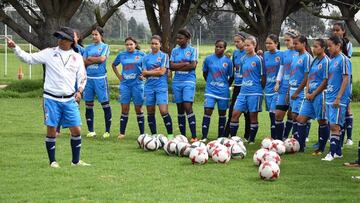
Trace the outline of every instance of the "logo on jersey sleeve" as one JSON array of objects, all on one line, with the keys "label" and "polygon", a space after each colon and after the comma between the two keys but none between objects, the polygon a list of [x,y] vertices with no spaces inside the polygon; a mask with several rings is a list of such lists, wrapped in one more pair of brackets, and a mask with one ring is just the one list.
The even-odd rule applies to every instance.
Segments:
[{"label": "logo on jersey sleeve", "polygon": [[322,69],[322,64],[319,64],[318,66],[318,70]]},{"label": "logo on jersey sleeve", "polygon": [[334,64],[334,67],[337,67],[339,63],[338,62],[337,60]]},{"label": "logo on jersey sleeve", "polygon": [[279,56],[275,58],[276,63],[277,62],[280,62],[280,57]]},{"label": "logo on jersey sleeve", "polygon": [[161,57],[158,57],[157,60],[157,62],[161,62]]},{"label": "logo on jersey sleeve", "polygon": [[136,62],[137,61],[140,60],[140,56],[138,55],[136,56],[135,57]]},{"label": "logo on jersey sleeve", "polygon": [[99,49],[98,47],[98,52],[101,52],[102,50],[101,46]]},{"label": "logo on jersey sleeve", "polygon": [[227,68],[228,67],[228,63],[223,63],[223,68]]},{"label": "logo on jersey sleeve", "polygon": [[256,66],[256,62],[254,60],[252,63],[251,61],[251,66],[254,67]]},{"label": "logo on jersey sleeve", "polygon": [[185,56],[189,57],[190,55],[191,57],[191,52],[189,51],[188,50],[185,54]]},{"label": "logo on jersey sleeve", "polygon": [[304,63],[303,62],[302,58],[301,60],[300,58],[297,63],[300,64]]}]

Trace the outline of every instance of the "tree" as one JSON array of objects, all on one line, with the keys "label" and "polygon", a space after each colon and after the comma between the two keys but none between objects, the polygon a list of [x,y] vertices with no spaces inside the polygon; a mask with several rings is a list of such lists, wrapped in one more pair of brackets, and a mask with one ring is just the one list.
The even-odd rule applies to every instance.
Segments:
[{"label": "tree", "polygon": [[[1,22],[7,25],[24,39],[38,48],[41,49],[56,45],[56,40],[52,35],[59,27],[68,25],[70,21],[83,2],[82,0],[36,0],[34,5],[30,5],[29,0],[2,0],[0,3],[0,22]],[[98,25],[103,27],[112,15],[117,11],[120,6],[124,4],[127,0],[119,0],[116,4],[109,0],[105,2],[108,7],[104,15],[101,15],[100,7],[95,10],[95,19],[89,27],[82,31],[82,37],[88,36],[93,28]],[[25,28],[20,25],[5,12],[5,7],[12,6],[16,11],[32,28],[33,32],[31,33]],[[39,7],[40,13],[35,12],[35,7]]]},{"label": "tree", "polygon": [[128,22],[128,33],[132,33],[130,34],[134,36],[134,37],[138,37],[137,32],[138,30],[137,29],[138,27],[137,22],[134,17],[131,17],[129,21]]}]

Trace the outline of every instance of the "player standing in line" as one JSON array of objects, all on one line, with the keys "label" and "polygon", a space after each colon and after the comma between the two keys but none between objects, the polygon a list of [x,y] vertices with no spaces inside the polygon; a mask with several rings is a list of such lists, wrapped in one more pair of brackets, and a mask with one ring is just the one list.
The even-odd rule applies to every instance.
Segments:
[{"label": "player standing in line", "polygon": [[328,43],[328,50],[331,56],[333,56],[330,62],[329,71],[329,77],[327,86],[326,99],[326,117],[330,125],[331,136],[330,137],[330,151],[323,160],[327,161],[331,161],[336,158],[340,158],[343,156],[340,142],[341,128],[345,121],[346,107],[349,101],[350,90],[349,75],[349,61],[347,57],[342,53],[342,40],[338,37],[334,36],[329,38]]},{"label": "player standing in line", "polygon": [[161,46],[161,37],[157,35],[153,35],[151,39],[151,52],[143,58],[142,67],[142,74],[146,79],[144,90],[145,99],[145,103],[147,107],[148,120],[148,124],[152,134],[157,134],[157,131],[155,115],[155,105],[158,105],[160,113],[163,119],[165,126],[167,130],[167,135],[169,139],[173,139],[173,133],[172,120],[170,115],[168,112],[168,78],[167,74],[169,66],[169,62],[168,55],[160,50]]},{"label": "player standing in line", "polygon": [[[282,140],[288,138],[290,132],[292,128],[293,123],[291,111],[289,107],[289,97],[288,93],[290,73],[291,69],[291,64],[294,57],[298,55],[298,52],[294,48],[293,40],[298,36],[297,31],[290,30],[285,33],[284,38],[284,43],[288,50],[283,51],[282,54],[281,63],[277,78],[276,79],[276,83],[274,88],[275,92],[278,92],[278,96],[276,104],[275,119],[275,133],[278,139]],[[285,115],[287,111],[287,119],[285,127],[283,120]]]},{"label": "player standing in line", "polygon": [[[336,36],[341,38],[342,40],[343,45],[342,46],[342,50],[343,54],[350,58],[352,57],[353,49],[352,44],[346,36],[346,32],[344,23],[338,22],[333,25],[333,34]],[[344,139],[345,135],[345,131],[346,131],[347,137],[346,145],[353,145],[352,137],[353,117],[350,104],[347,107],[345,122],[345,126],[342,126],[341,145],[343,144]],[[352,75],[349,79],[352,86]]]},{"label": "player standing in line", "polygon": [[[30,64],[45,64],[46,72],[44,87],[44,123],[47,127],[47,135],[45,139],[45,143],[51,168],[56,168],[60,167],[55,158],[56,127],[59,126],[70,129],[71,134],[72,166],[88,166],[90,165],[80,160],[81,138],[81,121],[78,103],[81,98],[82,92],[86,83],[86,77],[84,63],[81,55],[77,53],[73,50],[74,44],[74,32],[71,28],[63,27],[53,35],[58,39],[56,47],[44,49],[39,52],[30,54],[24,51],[11,40],[7,39],[8,43],[8,47],[13,49],[16,56],[24,62]],[[76,81],[78,86],[78,91],[74,90]]]},{"label": "player standing in line", "polygon": [[263,59],[255,53],[255,48],[257,45],[257,40],[251,36],[245,39],[245,45],[246,55],[242,57],[240,64],[240,68],[243,79],[240,92],[237,98],[232,115],[230,126],[230,136],[236,136],[239,125],[239,118],[243,112],[250,112],[250,117],[251,125],[249,137],[245,138],[249,141],[249,144],[254,144],[256,136],[258,129],[258,112],[262,111],[263,88],[265,85],[266,79],[264,74]]},{"label": "player standing in line", "polygon": [[[328,76],[328,72],[330,60],[325,53],[326,48],[327,50],[326,41],[322,39],[316,39],[313,45],[313,52],[316,57],[312,63],[308,76],[305,91],[305,98],[301,104],[298,119],[297,117],[298,125],[298,132],[300,143],[305,143],[307,128],[307,121],[311,119],[317,119],[319,124],[318,131],[318,138],[319,148],[312,154],[317,156],[323,154],[321,153],[325,150],[325,146],[330,134],[329,126],[325,117],[326,110],[325,109],[325,91],[327,84]],[[305,151],[302,147],[300,151]]]},{"label": "player standing in line", "polygon": [[280,49],[279,39],[277,35],[271,34],[266,38],[266,47],[267,51],[265,52],[263,57],[265,70],[266,80],[266,84],[264,89],[265,95],[266,111],[270,112],[269,113],[270,123],[271,137],[274,139],[278,139],[282,140],[282,136],[277,136],[275,132],[275,119],[276,103],[278,98],[278,94],[275,90],[276,80],[280,67],[282,55],[282,52],[278,49]]},{"label": "player standing in line", "polygon": [[110,133],[111,121],[112,117],[111,108],[109,102],[110,97],[109,96],[108,82],[107,79],[106,61],[110,53],[109,46],[103,42],[103,30],[101,27],[97,27],[92,30],[92,39],[93,43],[86,47],[83,55],[88,79],[87,85],[85,86],[84,95],[83,97],[85,101],[86,109],[86,113],[85,115],[88,127],[88,132],[87,137],[92,137],[96,136],[94,129],[94,113],[93,109],[95,96],[97,96],[98,100],[101,104],[104,112],[105,124],[105,133],[101,136],[104,138],[110,138]]},{"label": "player standing in line", "polygon": [[[232,61],[233,61],[234,83],[233,91],[232,95],[231,102],[229,109],[228,118],[224,132],[224,137],[228,137],[230,133],[230,123],[234,105],[238,96],[240,92],[242,80],[242,76],[240,72],[240,60],[245,54],[246,56],[246,52],[244,49],[244,42],[246,37],[241,33],[239,33],[234,36],[234,43],[237,49],[233,52]],[[250,120],[249,113],[245,111],[244,116],[245,122],[245,126],[244,137],[248,137],[250,129]]]},{"label": "player standing in line", "polygon": [[221,137],[223,135],[226,122],[226,111],[228,107],[230,93],[229,91],[230,79],[233,75],[233,66],[232,62],[224,53],[227,47],[226,41],[222,40],[217,40],[215,43],[215,53],[206,57],[203,64],[203,75],[206,82],[205,93],[204,109],[204,113],[202,125],[202,137],[201,141],[206,142],[208,138],[208,133],[210,125],[211,116],[215,105],[217,103],[219,117],[218,130],[218,137]]},{"label": "player standing in line", "polygon": [[172,50],[170,58],[170,70],[175,71],[175,75],[173,79],[172,87],[174,102],[177,106],[178,116],[178,122],[180,131],[182,135],[186,136],[186,114],[192,136],[191,142],[194,142],[198,140],[196,134],[196,118],[192,108],[194,100],[194,96],[196,87],[196,74],[195,70],[197,63],[198,57],[197,50],[190,45],[189,42],[191,38],[190,32],[186,29],[180,29],[177,34],[176,38],[178,46]]},{"label": "player standing in line", "polygon": [[[140,51],[140,45],[139,47],[137,40],[132,37],[127,37],[125,40],[126,51],[120,52],[117,56],[112,65],[113,70],[120,82],[119,89],[119,101],[121,104],[120,131],[118,136],[119,140],[125,138],[125,132],[128,120],[128,116],[130,107],[130,102],[133,101],[135,109],[137,116],[137,120],[140,134],[144,134],[144,115],[142,109],[143,102],[144,98],[144,79],[142,76],[142,60],[146,53]],[[120,63],[122,66],[121,75],[117,67]]]}]

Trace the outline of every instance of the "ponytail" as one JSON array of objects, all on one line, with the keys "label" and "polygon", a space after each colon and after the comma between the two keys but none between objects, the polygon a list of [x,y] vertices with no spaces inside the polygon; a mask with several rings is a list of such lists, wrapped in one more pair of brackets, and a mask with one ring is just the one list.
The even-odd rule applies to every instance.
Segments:
[{"label": "ponytail", "polygon": [[312,56],[313,56],[313,54],[310,46],[309,45],[307,38],[303,35],[299,35],[301,36],[295,37],[298,39],[300,43],[305,44],[305,48],[308,53]]}]

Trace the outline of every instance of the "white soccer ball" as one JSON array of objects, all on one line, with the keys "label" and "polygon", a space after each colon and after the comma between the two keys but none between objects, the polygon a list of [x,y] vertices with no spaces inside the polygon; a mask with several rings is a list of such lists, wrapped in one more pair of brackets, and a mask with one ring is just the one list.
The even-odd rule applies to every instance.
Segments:
[{"label": "white soccer ball", "polygon": [[242,147],[238,144],[233,144],[235,145],[232,145],[230,149],[231,153],[231,158],[236,159],[244,159],[246,155],[246,151],[244,151]]},{"label": "white soccer ball", "polygon": [[263,158],[265,153],[269,152],[269,150],[261,148],[262,149],[257,150],[254,154],[253,156],[253,160],[254,164],[258,166],[263,162]]},{"label": "white soccer ball", "polygon": [[166,143],[168,142],[168,138],[162,134],[158,134],[157,137],[160,143],[160,147],[158,148],[163,148]]},{"label": "white soccer ball", "polygon": [[169,155],[173,155],[175,154],[177,142],[173,141],[175,140],[171,140],[169,141],[165,144],[163,148],[166,154]]},{"label": "white soccer ball", "polygon": [[146,136],[144,139],[144,150],[149,151],[156,151],[159,147],[159,142],[157,138],[155,137],[157,136],[153,136],[148,138]]},{"label": "white soccer ball", "polygon": [[285,140],[284,143],[284,144],[286,148],[286,153],[295,153],[299,151],[300,149],[300,145],[298,141],[294,138],[289,138]]},{"label": "white soccer ball", "polygon": [[146,134],[142,134],[138,136],[137,141],[137,142],[139,146],[139,148],[143,148],[144,147],[144,143],[143,140],[146,136],[150,136]]},{"label": "white soccer ball", "polygon": [[233,145],[237,144],[237,142],[231,139],[227,138],[225,139],[224,140],[223,145],[230,149]]},{"label": "white soccer ball", "polygon": [[182,157],[180,156],[189,156],[190,152],[190,148],[191,150],[190,146],[192,146],[188,143],[184,142],[179,142],[176,144],[176,148],[175,152],[178,156]]},{"label": "white soccer ball", "polygon": [[176,135],[174,139],[179,141],[180,142],[184,142],[189,143],[189,142],[186,136],[182,135]]},{"label": "white soccer ball", "polygon": [[280,169],[278,165],[274,162],[270,161],[266,161],[262,163],[259,168],[259,175],[261,179],[266,180],[275,180],[279,178],[280,173]]},{"label": "white soccer ball", "polygon": [[222,144],[221,144],[216,140],[212,140],[214,141],[209,142],[206,147],[207,147],[207,151],[210,157],[211,157],[214,150],[216,148],[219,146],[222,146]]},{"label": "white soccer ball", "polygon": [[200,141],[195,141],[197,142],[193,142],[191,145],[191,149],[193,149],[197,147],[205,147],[206,149],[206,147],[205,143],[204,143]]},{"label": "white soccer ball", "polygon": [[230,161],[231,155],[230,150],[225,146],[217,146],[219,147],[215,148],[212,154],[212,160],[216,162],[217,163],[228,163]]},{"label": "white soccer ball", "polygon": [[192,149],[189,155],[189,159],[191,160],[192,164],[203,164],[207,163],[208,159],[208,155],[206,147],[197,147],[193,149]]},{"label": "white soccer ball", "polygon": [[264,138],[261,143],[261,148],[267,149],[270,150],[272,146],[273,139],[268,137],[266,138]]},{"label": "white soccer ball", "polygon": [[239,142],[237,143],[241,148],[242,150],[245,154],[244,153],[245,157],[247,153],[247,150],[243,142]]},{"label": "white soccer ball", "polygon": [[272,161],[276,163],[278,165],[282,164],[281,163],[281,159],[280,157],[276,152],[272,151],[269,151],[265,153],[263,157],[263,160],[266,161]]},{"label": "white soccer ball", "polygon": [[242,138],[238,136],[234,136],[230,138],[236,142],[243,142]]},{"label": "white soccer ball", "polygon": [[275,152],[279,154],[280,155],[281,155],[285,154],[286,150],[286,148],[284,142],[280,140],[275,140],[272,142],[272,146],[270,150]]},{"label": "white soccer ball", "polygon": [[217,141],[221,144],[223,145],[228,138],[224,137],[220,137],[216,139],[218,140]]}]

